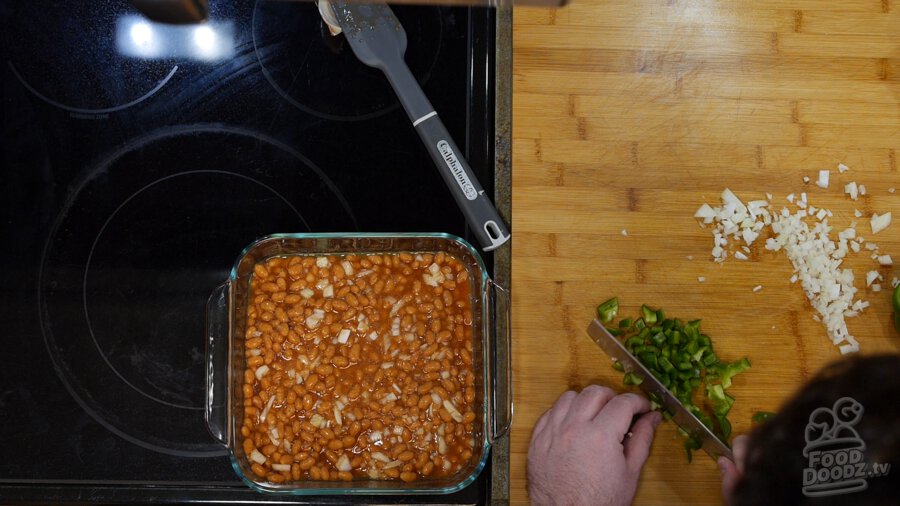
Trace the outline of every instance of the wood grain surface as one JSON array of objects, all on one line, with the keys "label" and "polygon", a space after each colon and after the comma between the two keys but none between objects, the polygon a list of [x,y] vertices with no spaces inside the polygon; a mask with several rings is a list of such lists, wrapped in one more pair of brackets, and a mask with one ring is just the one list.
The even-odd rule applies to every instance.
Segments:
[{"label": "wood grain surface", "polygon": [[[734,381],[732,421],[736,435],[751,430],[750,415],[757,410],[774,410],[823,365],[839,357],[798,285],[788,283],[792,268],[784,254],[766,251],[757,242],[749,261],[711,262],[712,237],[691,216],[702,202],[717,204],[725,186],[746,199],[763,198],[768,191],[781,206],[786,195],[805,191],[813,205],[832,209],[834,226],[846,227],[860,209],[860,233],[900,262],[900,190],[900,171],[900,0],[752,0],[608,0],[577,0],[559,10],[516,8],[514,14],[513,179],[513,238],[512,272],[515,399],[515,419],[511,434],[511,500],[526,503],[526,454],[533,424],[563,391],[598,382],[621,389],[621,378],[585,332],[598,303],[616,294],[627,316],[647,302],[685,319],[702,318],[721,358],[749,357],[754,367]],[[721,504],[719,474],[714,462],[702,454],[688,466],[672,423],[660,427],[639,486],[636,504]],[[860,297],[871,302],[871,309],[847,322],[865,353],[900,350],[900,336],[891,327],[889,279],[900,274],[900,266],[881,268],[887,290],[876,294],[864,288],[864,272],[877,267],[867,255],[855,255],[845,263],[854,268]],[[868,215],[893,211],[895,224],[875,237],[869,232]],[[867,185],[867,195],[854,203],[841,193],[842,185],[852,180]],[[802,183],[803,175],[815,181],[819,169],[832,169],[830,189]],[[837,163],[849,165],[850,172],[837,174]]]}]

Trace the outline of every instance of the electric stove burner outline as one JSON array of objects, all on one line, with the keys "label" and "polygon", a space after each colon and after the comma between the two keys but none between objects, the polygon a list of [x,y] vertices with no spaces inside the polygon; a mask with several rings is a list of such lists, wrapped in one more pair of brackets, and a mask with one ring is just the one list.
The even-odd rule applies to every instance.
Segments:
[{"label": "electric stove burner outline", "polygon": [[[310,161],[291,148],[261,133],[220,125],[188,125],[159,131],[132,142],[104,158],[73,188],[48,237],[41,260],[38,285],[39,309],[44,342],[61,382],[84,411],[110,431],[135,444],[162,453],[190,457],[223,456],[223,448],[207,435],[202,410],[205,399],[205,338],[204,327],[206,299],[214,287],[224,281],[239,250],[263,234],[320,229],[326,214],[341,227],[355,227],[355,217],[336,185]],[[167,150],[187,143],[205,146],[208,154],[220,151],[212,139],[226,142],[238,166],[264,160],[244,173],[212,168],[221,160],[193,161],[201,166],[194,170],[175,170],[160,162],[134,167],[135,161],[156,159]],[[119,176],[126,170],[142,170],[150,173],[139,188],[121,192]],[[146,217],[158,206],[164,219]],[[206,190],[221,200],[199,197]],[[273,188],[273,180],[285,187]],[[200,247],[209,242],[210,252]],[[220,211],[234,209],[230,216]],[[169,427],[157,427],[163,420]]]},{"label": "electric stove burner outline", "polygon": [[[164,177],[150,183],[125,199],[101,227],[90,249],[84,271],[82,291],[83,297],[84,314],[92,341],[100,356],[108,367],[115,373],[118,378],[140,394],[159,403],[182,409],[201,410],[205,408],[205,398],[198,399],[193,402],[182,402],[167,400],[161,395],[148,392],[146,388],[137,385],[128,379],[110,359],[108,350],[104,350],[98,341],[91,319],[89,305],[89,280],[91,261],[103,234],[119,212],[137,197],[150,189],[179,177],[202,175],[215,175],[238,178],[259,186],[278,197],[299,219],[308,231],[309,226],[296,208],[286,198],[273,188],[253,178],[224,171],[186,171]],[[156,383],[161,383],[167,380],[166,376],[177,376],[180,371],[169,366],[174,360],[158,361],[164,366],[162,372],[167,373],[161,376]],[[132,356],[132,365],[141,360],[138,353]],[[201,362],[205,357],[202,353],[192,349],[190,354],[200,353]],[[176,392],[163,392],[173,396]],[[206,391],[200,387],[201,393]]]},{"label": "electric stove burner outline", "polygon": [[[288,2],[265,0],[258,0],[253,8],[252,23],[253,46],[262,72],[266,80],[281,97],[296,108],[323,119],[339,121],[360,121],[376,118],[397,109],[400,103],[382,71],[366,66],[357,59],[342,35],[331,36],[321,18],[316,4],[312,2]],[[439,8],[418,6],[394,6],[393,10],[404,27],[411,42],[404,57],[420,84],[425,84],[429,79],[440,54],[444,24]]]},{"label": "electric stove burner outline", "polygon": [[108,114],[126,109],[146,100],[155,94],[167,84],[174,75],[178,69],[177,65],[173,66],[169,73],[162,78],[154,87],[144,94],[129,102],[115,106],[102,108],[86,108],[76,107],[64,104],[45,95],[32,86],[19,72],[12,61],[7,61],[8,65],[13,74],[27,90],[35,96],[48,104],[75,114],[96,115]]},{"label": "electric stove burner outline", "polygon": [[66,2],[62,5],[49,0],[32,0],[17,3],[9,9],[27,22],[20,22],[6,28],[3,33],[11,51],[7,64],[13,75],[29,92],[42,101],[76,116],[102,116],[135,106],[159,92],[172,78],[179,68],[171,59],[147,60],[124,57],[116,48],[116,24],[119,19],[134,12],[127,2],[111,3],[99,9],[89,3]]}]

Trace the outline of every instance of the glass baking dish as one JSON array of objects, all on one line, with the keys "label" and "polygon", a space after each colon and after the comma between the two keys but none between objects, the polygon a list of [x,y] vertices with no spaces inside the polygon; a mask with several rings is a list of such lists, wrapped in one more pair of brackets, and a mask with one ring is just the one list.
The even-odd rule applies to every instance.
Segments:
[{"label": "glass baking dish", "polygon": [[[511,372],[509,368],[509,292],[492,281],[478,252],[461,238],[446,234],[319,234],[278,234],[265,237],[248,246],[236,261],[228,280],[213,291],[207,306],[207,392],[206,419],[210,433],[229,449],[234,470],[246,484],[257,491],[275,494],[311,495],[446,494],[460,490],[474,481],[486,463],[492,443],[507,432],[512,417]],[[259,479],[250,469],[251,464],[240,443],[240,433],[236,431],[244,419],[242,386],[246,355],[243,345],[251,281],[256,264],[274,257],[301,255],[308,256],[446,252],[453,255],[467,267],[472,285],[473,333],[473,356],[482,358],[473,362],[476,390],[482,394],[476,399],[475,444],[472,457],[455,475],[438,478],[424,478],[411,483],[401,481],[358,479],[349,482],[308,480],[280,483],[274,483]],[[497,328],[507,329],[506,335],[498,336]],[[504,350],[504,357],[499,357],[497,350]]]}]

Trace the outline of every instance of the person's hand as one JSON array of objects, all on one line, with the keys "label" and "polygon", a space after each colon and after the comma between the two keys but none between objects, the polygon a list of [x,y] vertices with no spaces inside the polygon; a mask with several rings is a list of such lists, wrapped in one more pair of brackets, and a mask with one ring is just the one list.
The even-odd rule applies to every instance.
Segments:
[{"label": "person's hand", "polygon": [[743,435],[734,438],[732,445],[732,450],[735,461],[733,462],[725,457],[719,457],[718,464],[722,477],[722,494],[726,502],[730,505],[732,495],[734,488],[742,475],[744,470],[744,464],[746,456],[748,437]]},{"label": "person's hand", "polygon": [[[630,504],[635,494],[639,475],[648,456],[655,431],[661,420],[660,412],[650,412],[650,403],[646,398],[630,393],[618,395],[609,388],[593,385],[587,387],[579,393],[567,390],[538,421],[534,429],[528,452],[528,491],[533,504],[614,506]],[[636,415],[640,415],[633,424],[632,420]]]}]

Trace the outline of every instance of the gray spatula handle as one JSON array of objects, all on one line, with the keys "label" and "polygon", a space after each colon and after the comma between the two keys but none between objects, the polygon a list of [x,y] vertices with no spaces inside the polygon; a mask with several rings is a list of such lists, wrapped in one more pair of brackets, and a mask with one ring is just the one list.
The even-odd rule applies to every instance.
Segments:
[{"label": "gray spatula handle", "polygon": [[510,231],[506,226],[447,130],[401,57],[399,61],[395,60],[386,63],[382,69],[390,81],[413,124],[445,182],[485,252],[490,251],[500,246],[510,239]]}]

